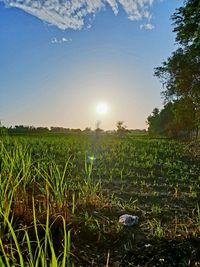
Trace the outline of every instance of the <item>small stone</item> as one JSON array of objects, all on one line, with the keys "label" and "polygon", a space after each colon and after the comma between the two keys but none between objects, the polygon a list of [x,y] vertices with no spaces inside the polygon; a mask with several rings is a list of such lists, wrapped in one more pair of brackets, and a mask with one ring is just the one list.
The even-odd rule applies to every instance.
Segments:
[{"label": "small stone", "polygon": [[152,246],[151,244],[145,244],[145,248],[148,248]]},{"label": "small stone", "polygon": [[139,220],[138,216],[137,216],[126,214],[122,215],[121,215],[119,219],[119,223],[120,223],[126,226],[132,226],[138,224],[138,218]]}]

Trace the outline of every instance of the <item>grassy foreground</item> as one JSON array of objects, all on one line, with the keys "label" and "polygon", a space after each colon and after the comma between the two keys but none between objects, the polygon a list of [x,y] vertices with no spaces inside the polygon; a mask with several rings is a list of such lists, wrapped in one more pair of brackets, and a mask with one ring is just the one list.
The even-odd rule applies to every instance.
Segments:
[{"label": "grassy foreground", "polygon": [[[152,140],[141,138],[128,137],[120,139],[114,136],[85,136],[81,135],[67,136],[40,136],[0,137],[0,266],[29,266],[33,267],[42,266],[63,266],[155,266],[200,266],[200,159],[191,152],[186,144],[165,140]],[[126,213],[139,216],[139,225],[131,227],[126,227],[118,223],[119,216]]]}]

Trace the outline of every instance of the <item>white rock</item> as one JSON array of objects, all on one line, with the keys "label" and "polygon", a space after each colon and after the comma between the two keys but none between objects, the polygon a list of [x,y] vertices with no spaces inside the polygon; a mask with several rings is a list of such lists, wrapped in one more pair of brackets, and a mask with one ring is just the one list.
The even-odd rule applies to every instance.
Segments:
[{"label": "white rock", "polygon": [[138,216],[137,216],[126,214],[122,215],[121,215],[119,219],[119,223],[120,223],[126,226],[132,226],[138,224],[138,218],[139,220]]}]

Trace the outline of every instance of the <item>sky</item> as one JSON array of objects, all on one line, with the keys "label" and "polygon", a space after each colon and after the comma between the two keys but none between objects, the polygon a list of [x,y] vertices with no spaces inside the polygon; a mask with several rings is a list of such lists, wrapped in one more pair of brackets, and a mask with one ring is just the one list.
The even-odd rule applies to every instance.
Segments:
[{"label": "sky", "polygon": [[[163,61],[167,59],[175,49],[175,37],[170,16],[183,4],[183,0],[29,0],[0,0],[0,119],[3,125],[8,126],[22,125],[45,126],[57,126],[69,128],[79,128],[83,129],[87,127],[94,129],[97,121],[101,121],[100,127],[106,130],[116,129],[116,121],[123,121],[128,129],[142,129],[147,128],[146,120],[155,107],[161,108],[163,103],[161,96],[162,86],[157,78],[153,76],[154,68],[160,66]],[[102,102],[107,104],[107,112],[103,114],[96,113],[97,104]]]}]

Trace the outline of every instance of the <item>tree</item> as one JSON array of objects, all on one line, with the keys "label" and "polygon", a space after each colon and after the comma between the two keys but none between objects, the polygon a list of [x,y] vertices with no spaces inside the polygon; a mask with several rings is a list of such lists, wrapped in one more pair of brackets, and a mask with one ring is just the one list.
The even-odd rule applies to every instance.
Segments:
[{"label": "tree", "polygon": [[116,124],[117,129],[117,133],[120,138],[124,137],[124,136],[126,132],[126,128],[128,127],[125,126],[123,121],[118,121]]},{"label": "tree", "polygon": [[161,111],[158,110],[160,109],[155,108],[152,113],[147,119],[148,129],[149,134],[153,136],[162,135],[164,135],[169,137],[173,134],[171,134],[171,130],[173,118],[172,107],[172,103],[167,103]]},{"label": "tree", "polygon": [[86,127],[83,131],[85,133],[91,133],[92,131],[90,127]]},{"label": "tree", "polygon": [[199,48],[200,44],[200,1],[198,0],[187,0],[185,6],[181,7],[176,11],[172,17],[173,22],[174,21],[173,25],[175,26],[173,31],[176,33],[176,41],[182,45],[185,46],[191,45]]},{"label": "tree", "polygon": [[165,101],[169,101],[183,97],[190,97],[196,105],[196,106],[200,106],[200,56],[193,56],[192,51],[186,51],[180,48],[173,53],[171,57],[169,57],[167,61],[163,62],[162,66],[155,69],[155,74],[161,81],[165,89],[163,93],[164,97],[165,97]]},{"label": "tree", "polygon": [[[176,34],[176,40],[180,46],[167,60],[163,62],[162,66],[155,68],[155,74],[162,82],[164,89],[163,93],[165,101],[164,103],[180,101],[173,107],[176,107],[176,115],[179,119],[179,124],[183,125],[184,120],[186,129],[187,127],[186,118],[180,114],[183,110],[181,103],[187,103],[187,107],[191,114],[192,118],[196,118],[189,124],[196,128],[197,134],[200,122],[200,0],[187,0],[184,6],[177,9],[172,18],[174,27],[174,31]],[[195,125],[193,125],[193,121],[195,121]],[[190,101],[190,108],[188,107]]]},{"label": "tree", "polygon": [[151,135],[155,135],[159,133],[159,114],[160,116],[159,112],[160,113],[158,108],[154,108],[154,110],[153,110],[151,115],[148,116],[147,121],[148,126],[149,124],[148,131],[150,134]]},{"label": "tree", "polygon": [[148,126],[148,131],[150,135],[155,136],[159,135],[176,138],[189,138],[195,127],[195,108],[193,103],[190,98],[182,98],[182,99],[167,103],[164,108],[159,111],[158,109],[154,109],[151,115],[147,119]]}]

